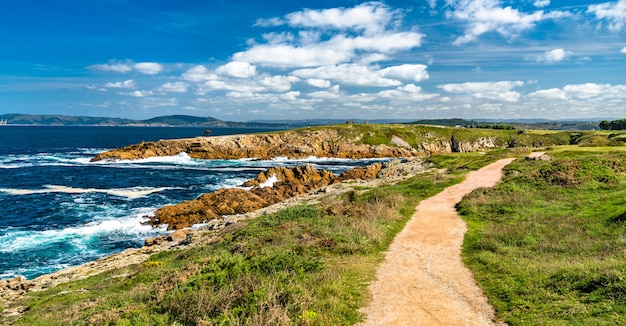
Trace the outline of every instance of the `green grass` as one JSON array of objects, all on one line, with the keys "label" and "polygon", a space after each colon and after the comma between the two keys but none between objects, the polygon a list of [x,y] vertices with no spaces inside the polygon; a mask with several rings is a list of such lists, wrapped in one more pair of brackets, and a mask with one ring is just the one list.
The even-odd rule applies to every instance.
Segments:
[{"label": "green grass", "polygon": [[518,160],[507,167],[504,180],[497,188],[475,191],[458,205],[469,226],[464,245],[463,257],[496,310],[497,318],[511,325],[613,325],[626,323],[626,153],[619,151],[594,151],[586,150],[551,152],[552,161]]},{"label": "green grass", "polygon": [[497,156],[456,155],[453,160],[439,158],[438,166],[450,172],[423,174],[396,185],[352,191],[338,198],[329,198],[317,206],[299,206],[230,226],[212,243],[187,249],[162,252],[154,255],[146,262],[82,280],[61,285],[43,292],[26,294],[18,304],[28,308],[15,325],[194,325],[201,321],[219,325],[351,325],[363,319],[358,309],[366,304],[368,297],[367,285],[373,278],[384,251],[412,214],[418,202],[461,180],[468,167],[474,168],[494,160]]}]

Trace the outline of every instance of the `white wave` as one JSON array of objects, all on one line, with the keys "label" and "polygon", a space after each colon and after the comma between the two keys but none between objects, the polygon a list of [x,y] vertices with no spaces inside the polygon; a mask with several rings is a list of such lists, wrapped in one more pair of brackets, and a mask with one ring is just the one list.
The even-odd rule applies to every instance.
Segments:
[{"label": "white wave", "polygon": [[259,185],[260,188],[271,187],[269,188],[273,187],[273,184],[279,181],[276,175],[273,175],[264,182]]},{"label": "white wave", "polygon": [[27,167],[31,167],[34,165],[30,163],[17,163],[15,164],[0,164],[0,169],[17,169]]},{"label": "white wave", "polygon": [[62,243],[70,244],[74,247],[84,252],[92,250],[94,255],[98,250],[96,237],[110,237],[114,239],[137,239],[155,235],[161,233],[165,233],[165,227],[157,228],[142,223],[146,220],[142,217],[147,213],[145,209],[141,213],[126,217],[121,218],[97,220],[78,226],[70,227],[59,230],[29,231],[14,231],[0,236],[0,253],[8,253],[36,249],[53,248],[55,244]]},{"label": "white wave", "polygon": [[0,188],[0,192],[7,193],[13,195],[25,195],[47,193],[65,193],[72,194],[95,193],[105,193],[111,195],[128,198],[129,199],[136,199],[147,196],[153,193],[159,192],[172,188],[166,187],[153,188],[145,187],[137,187],[122,189],[108,189],[86,188],[78,188],[56,185],[44,185],[42,189],[18,189]]},{"label": "white wave", "polygon": [[122,164],[150,163],[167,163],[181,165],[195,165],[202,164],[197,160],[191,158],[188,154],[184,152],[173,156],[158,156],[138,159],[130,160],[120,160],[110,161],[107,163]]}]

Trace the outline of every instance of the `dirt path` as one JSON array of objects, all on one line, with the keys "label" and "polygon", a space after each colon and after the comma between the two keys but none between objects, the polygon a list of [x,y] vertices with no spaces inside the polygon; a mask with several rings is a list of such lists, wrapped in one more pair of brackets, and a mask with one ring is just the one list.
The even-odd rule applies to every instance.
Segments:
[{"label": "dirt path", "polygon": [[406,226],[397,236],[392,243],[384,261],[377,271],[377,280],[369,286],[373,299],[371,305],[361,310],[368,316],[364,325],[493,325],[494,311],[475,282],[473,275],[461,261],[461,247],[467,227],[456,213],[455,206],[466,194],[479,187],[493,187],[502,177],[502,168],[515,159],[504,159],[469,174],[464,182],[450,187],[439,194],[425,200],[418,205],[416,212]]}]

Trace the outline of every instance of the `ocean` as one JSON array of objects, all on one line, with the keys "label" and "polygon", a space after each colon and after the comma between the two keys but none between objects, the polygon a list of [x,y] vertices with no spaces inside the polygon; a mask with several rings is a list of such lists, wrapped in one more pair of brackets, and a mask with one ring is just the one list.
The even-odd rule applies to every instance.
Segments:
[{"label": "ocean", "polygon": [[[162,206],[188,200],[224,187],[235,187],[271,166],[293,166],[311,163],[317,168],[341,173],[355,166],[370,164],[373,160],[357,160],[314,158],[302,160],[289,160],[282,158],[271,160],[195,160],[183,153],[176,156],[112,162],[90,162],[90,158],[103,151],[143,141],[201,136],[205,128],[157,127],[63,127],[41,126],[0,126],[0,280],[21,275],[29,279],[90,261],[133,247],[141,247],[146,238],[168,233],[164,227],[156,228],[142,224],[146,216]],[[211,136],[268,131],[267,129],[233,128],[212,128]]]}]

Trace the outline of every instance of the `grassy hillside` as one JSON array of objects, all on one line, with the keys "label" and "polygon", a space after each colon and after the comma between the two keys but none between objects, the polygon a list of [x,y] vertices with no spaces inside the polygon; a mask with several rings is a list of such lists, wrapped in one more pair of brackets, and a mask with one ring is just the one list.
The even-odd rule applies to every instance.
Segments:
[{"label": "grassy hillside", "polygon": [[613,325],[626,324],[626,152],[608,148],[570,148],[549,153],[551,161],[518,160],[506,168],[504,181],[496,188],[475,192],[458,205],[470,227],[464,246],[464,258],[497,311],[498,319],[512,325]]},{"label": "grassy hillside", "polygon": [[561,131],[539,130],[503,130],[447,127],[413,124],[345,124],[339,125],[313,127],[297,129],[298,131],[332,129],[337,131],[342,136],[347,139],[359,139],[360,143],[373,145],[380,144],[391,145],[391,139],[393,135],[399,136],[415,148],[424,143],[441,142],[449,142],[453,136],[457,142],[475,142],[481,138],[493,138],[498,146],[506,147],[512,143],[514,147],[531,147],[562,145],[599,146],[621,146],[626,144],[626,132],[588,131]]}]

